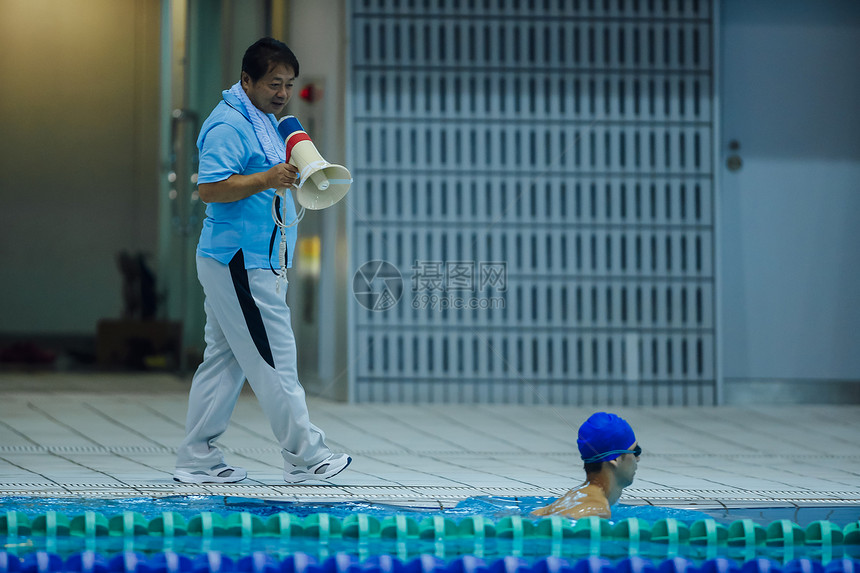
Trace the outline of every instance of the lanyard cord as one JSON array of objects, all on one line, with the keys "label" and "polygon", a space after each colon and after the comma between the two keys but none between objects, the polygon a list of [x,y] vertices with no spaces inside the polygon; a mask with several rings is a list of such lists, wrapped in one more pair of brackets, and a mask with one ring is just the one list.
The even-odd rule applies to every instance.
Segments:
[{"label": "lanyard cord", "polygon": [[[271,266],[271,255],[274,245],[275,238],[279,228],[281,231],[281,239],[279,247],[279,260],[280,272],[278,273],[272,268],[273,273],[277,275],[277,280],[276,287],[278,293],[282,283],[286,283],[287,275],[287,245],[286,230],[297,225],[304,218],[306,208],[302,207],[294,220],[288,224],[286,222],[287,213],[286,188],[283,189],[277,189],[272,204],[272,216],[276,226],[273,230],[272,236],[270,240],[270,268]],[[279,213],[281,205],[281,198],[283,198],[283,216]]]}]

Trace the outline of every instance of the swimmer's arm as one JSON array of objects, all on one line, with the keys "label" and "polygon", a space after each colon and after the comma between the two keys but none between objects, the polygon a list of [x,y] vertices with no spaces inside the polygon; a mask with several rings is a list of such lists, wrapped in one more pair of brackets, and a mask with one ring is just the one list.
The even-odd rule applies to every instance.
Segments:
[{"label": "swimmer's arm", "polygon": [[289,163],[280,163],[266,171],[246,175],[234,174],[222,181],[210,183],[202,183],[197,187],[201,200],[207,203],[224,203],[237,201],[251,196],[261,191],[272,188],[286,188],[292,186],[297,180],[297,168]]}]

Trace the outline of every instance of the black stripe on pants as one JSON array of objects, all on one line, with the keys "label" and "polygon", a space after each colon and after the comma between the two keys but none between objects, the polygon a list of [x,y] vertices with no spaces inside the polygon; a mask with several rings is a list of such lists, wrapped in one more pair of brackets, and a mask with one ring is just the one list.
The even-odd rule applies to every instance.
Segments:
[{"label": "black stripe on pants", "polygon": [[251,337],[260,355],[271,367],[275,368],[273,356],[261,314],[251,293],[247,271],[244,266],[244,256],[240,249],[230,262],[229,267],[236,294]]}]

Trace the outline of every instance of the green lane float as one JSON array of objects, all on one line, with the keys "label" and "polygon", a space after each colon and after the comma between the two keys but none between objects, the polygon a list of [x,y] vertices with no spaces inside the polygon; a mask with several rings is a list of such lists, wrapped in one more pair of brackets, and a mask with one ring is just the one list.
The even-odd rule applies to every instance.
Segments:
[{"label": "green lane float", "polygon": [[728,530],[727,545],[737,547],[753,547],[765,544],[767,536],[765,529],[750,519],[735,520],[729,525]]},{"label": "green lane float", "polygon": [[612,534],[615,539],[632,543],[636,543],[649,542],[651,535],[651,524],[641,518],[634,517],[622,520],[616,523],[612,530]]},{"label": "green lane float", "polygon": [[25,513],[12,510],[0,515],[0,535],[4,535],[8,537],[26,537],[31,535],[31,522]]},{"label": "green lane float", "polygon": [[265,522],[259,516],[246,512],[229,514],[224,521],[225,534],[233,537],[250,538],[262,536],[267,536],[269,532]]},{"label": "green lane float", "polygon": [[73,517],[69,522],[70,532],[72,536],[83,537],[89,538],[107,536],[109,533],[109,520],[102,514],[87,510],[84,514]]},{"label": "green lane float", "polygon": [[860,522],[849,523],[844,528],[823,519],[804,527],[784,518],[762,526],[749,519],[740,519],[725,525],[713,519],[702,519],[689,524],[670,518],[649,522],[637,517],[613,522],[595,516],[574,521],[556,515],[534,520],[516,514],[495,520],[479,515],[455,518],[440,514],[416,518],[414,514],[402,513],[379,518],[371,514],[357,513],[341,518],[320,512],[301,517],[284,511],[264,517],[248,512],[215,513],[204,512],[186,517],[176,512],[163,512],[150,518],[130,510],[110,516],[91,511],[69,516],[55,510],[31,516],[16,510],[0,512],[0,538],[14,547],[32,546],[62,548],[75,544],[75,538],[86,542],[88,548],[119,547],[153,549],[192,547],[213,548],[216,539],[238,539],[271,547],[291,543],[337,543],[344,546],[398,544],[398,554],[422,552],[438,555],[472,554],[479,556],[505,553],[515,557],[544,554],[557,556],[590,555],[712,558],[720,555],[747,561],[761,555],[776,556],[784,560],[808,555],[826,560],[860,557]]},{"label": "green lane float", "polygon": [[455,540],[458,536],[458,524],[452,520],[441,515],[436,515],[425,518],[418,524],[418,530],[419,538],[426,541],[436,541]]},{"label": "green lane float", "polygon": [[188,532],[188,524],[185,518],[177,512],[162,512],[162,514],[149,522],[147,529],[150,536],[159,536],[168,538],[185,536]]},{"label": "green lane float", "polygon": [[342,537],[347,538],[355,539],[359,541],[369,541],[380,537],[381,523],[376,517],[361,513],[346,516],[342,522],[341,533]]},{"label": "green lane float", "polygon": [[208,512],[203,512],[189,519],[187,529],[188,535],[208,538],[225,536],[227,532],[225,525],[224,518],[219,514]]},{"label": "green lane float", "polygon": [[69,518],[63,514],[53,511],[49,511],[44,514],[35,516],[32,522],[32,533],[35,536],[48,537],[64,537],[69,536],[71,528]]},{"label": "green lane float", "polygon": [[121,514],[114,516],[109,520],[108,525],[109,535],[116,537],[132,537],[149,535],[149,522],[144,516],[136,512],[126,511]]},{"label": "green lane float", "polygon": [[303,520],[295,515],[284,512],[281,512],[269,517],[266,523],[266,529],[271,536],[277,537],[283,539],[290,539],[304,536],[304,531]]},{"label": "green lane float", "polygon": [[771,523],[766,529],[766,545],[773,547],[797,547],[803,545],[805,541],[805,532],[800,526],[786,519],[782,519]]},{"label": "green lane float", "polygon": [[689,537],[688,542],[693,545],[710,547],[715,546],[723,546],[727,545],[729,533],[728,528],[712,519],[703,519],[692,523],[689,529]]},{"label": "green lane float", "polygon": [[305,537],[322,540],[327,540],[333,537],[340,537],[342,529],[342,525],[341,520],[336,517],[328,515],[327,513],[310,514],[306,517],[303,524]]},{"label": "green lane float", "polygon": [[397,515],[384,518],[380,525],[380,537],[384,539],[389,539],[399,541],[407,541],[419,538],[419,529],[418,524],[414,519],[403,514],[397,514]]}]

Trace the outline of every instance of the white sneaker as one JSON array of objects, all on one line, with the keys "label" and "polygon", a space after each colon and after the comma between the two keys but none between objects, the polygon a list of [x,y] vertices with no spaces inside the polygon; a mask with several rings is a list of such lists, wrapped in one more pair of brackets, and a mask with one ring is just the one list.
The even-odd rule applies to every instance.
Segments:
[{"label": "white sneaker", "polygon": [[179,469],[175,469],[173,479],[178,482],[189,484],[222,483],[232,483],[240,481],[247,477],[247,473],[245,469],[238,467],[234,467],[223,463],[213,467],[208,470],[200,470],[190,471]]},{"label": "white sneaker", "polygon": [[332,454],[327,458],[320,462],[311,466],[295,466],[286,462],[284,473],[284,480],[289,483],[297,483],[309,480],[326,480],[336,475],[346,468],[352,461],[350,456],[343,454]]}]

